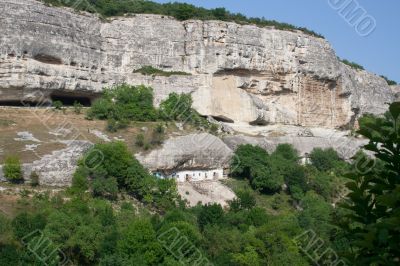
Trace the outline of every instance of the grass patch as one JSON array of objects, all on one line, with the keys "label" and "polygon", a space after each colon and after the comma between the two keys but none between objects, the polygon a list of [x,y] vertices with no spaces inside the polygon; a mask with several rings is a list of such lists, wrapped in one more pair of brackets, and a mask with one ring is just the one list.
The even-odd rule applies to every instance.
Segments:
[{"label": "grass patch", "polygon": [[12,125],[16,123],[15,122],[11,120],[4,119],[0,119],[0,127],[7,127]]},{"label": "grass patch", "polygon": [[141,68],[133,71],[133,73],[139,73],[143,75],[154,76],[162,76],[169,77],[173,75],[179,75],[188,76],[192,74],[184,72],[178,71],[166,71],[155,68],[151,66],[145,66]]}]

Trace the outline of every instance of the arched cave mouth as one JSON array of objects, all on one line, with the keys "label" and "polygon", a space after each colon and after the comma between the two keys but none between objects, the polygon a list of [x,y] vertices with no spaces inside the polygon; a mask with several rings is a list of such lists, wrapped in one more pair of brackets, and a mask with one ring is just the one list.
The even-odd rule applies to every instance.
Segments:
[{"label": "arched cave mouth", "polygon": [[65,106],[73,106],[75,102],[79,103],[82,105],[86,107],[90,107],[93,99],[95,98],[88,95],[79,94],[59,93],[53,93],[49,96],[52,102],[56,101],[60,101]]}]

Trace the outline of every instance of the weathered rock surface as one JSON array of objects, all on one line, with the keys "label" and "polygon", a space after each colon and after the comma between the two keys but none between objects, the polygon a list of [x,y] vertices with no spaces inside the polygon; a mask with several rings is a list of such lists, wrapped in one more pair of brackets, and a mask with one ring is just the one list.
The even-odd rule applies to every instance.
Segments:
[{"label": "weathered rock surface", "polygon": [[394,96],[396,101],[400,101],[400,85],[393,85],[395,86],[391,86],[392,92],[393,90]]},{"label": "weathered rock surface", "polygon": [[368,143],[368,140],[353,137],[348,135],[351,132],[332,130],[333,129],[311,128],[306,130],[306,133],[303,128],[295,127],[282,127],[279,132],[276,129],[270,133],[264,135],[254,136],[237,135],[224,137],[223,140],[233,151],[241,144],[250,144],[259,146],[265,149],[270,153],[273,152],[278,144],[288,143],[293,145],[299,152],[300,156],[305,157],[315,148],[334,148],[342,159],[349,160],[354,156],[361,147]]},{"label": "weathered rock surface", "polygon": [[[51,154],[43,156],[42,158],[31,163],[24,164],[22,168],[23,168],[24,179],[29,181],[31,173],[34,171],[39,175],[39,183],[43,185],[60,187],[69,186],[71,183],[73,174],[77,167],[77,162],[92,145],[90,142],[84,141],[68,141],[64,143],[68,146],[61,150],[55,151]],[[0,181],[5,181],[2,170],[0,165]]]},{"label": "weathered rock surface", "polygon": [[[0,29],[0,101],[18,101],[23,98],[34,100],[39,96],[33,92],[39,89],[47,98],[49,94],[62,95],[73,95],[91,98],[104,87],[119,83],[144,84],[153,86],[157,104],[171,92],[192,93],[195,107],[201,114],[227,118],[233,121],[264,125],[274,123],[315,127],[338,128],[353,124],[357,117],[364,113],[378,114],[385,111],[388,103],[394,100],[393,92],[382,78],[365,71],[356,71],[339,62],[333,50],[327,41],[297,32],[281,31],[276,29],[216,21],[199,21],[193,20],[181,22],[165,16],[149,15],[116,18],[106,22],[86,13],[79,14],[69,9],[48,7],[35,0],[0,0],[0,18],[2,25]],[[161,69],[183,71],[193,74],[189,76],[153,77],[131,72],[135,70],[148,64]]]},{"label": "weathered rock surface", "polygon": [[208,169],[225,168],[229,166],[230,160],[233,154],[232,150],[219,138],[207,133],[199,133],[197,134],[192,134],[180,137],[170,138],[164,143],[160,149],[154,150],[147,154],[137,154],[136,157],[144,166],[153,171],[162,170],[166,172],[184,169]]}]

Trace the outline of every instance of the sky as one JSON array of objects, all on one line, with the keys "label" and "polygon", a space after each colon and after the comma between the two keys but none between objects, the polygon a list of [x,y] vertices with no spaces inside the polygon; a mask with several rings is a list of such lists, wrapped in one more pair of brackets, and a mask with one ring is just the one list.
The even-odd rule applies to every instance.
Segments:
[{"label": "sky", "polygon": [[[239,12],[247,16],[256,17],[262,17],[308,28],[323,35],[331,44],[340,58],[344,58],[362,65],[368,71],[385,76],[400,83],[400,0],[394,0],[271,0],[174,0],[178,2],[184,2],[207,8],[224,7],[228,10],[235,13]],[[340,8],[346,7],[351,2],[350,8],[356,4],[363,9],[364,15],[352,27],[348,21],[340,15]],[[170,0],[155,0],[161,3],[171,2]]]}]

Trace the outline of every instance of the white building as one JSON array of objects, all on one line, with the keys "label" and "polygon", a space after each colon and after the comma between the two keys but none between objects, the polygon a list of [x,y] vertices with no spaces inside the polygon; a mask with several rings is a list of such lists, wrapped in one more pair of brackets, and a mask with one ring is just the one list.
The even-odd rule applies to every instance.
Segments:
[{"label": "white building", "polygon": [[222,168],[221,169],[201,170],[183,170],[177,171],[166,177],[160,173],[156,173],[155,175],[160,178],[175,178],[177,182],[199,181],[208,180],[216,180],[223,179],[224,177],[224,172]]}]

